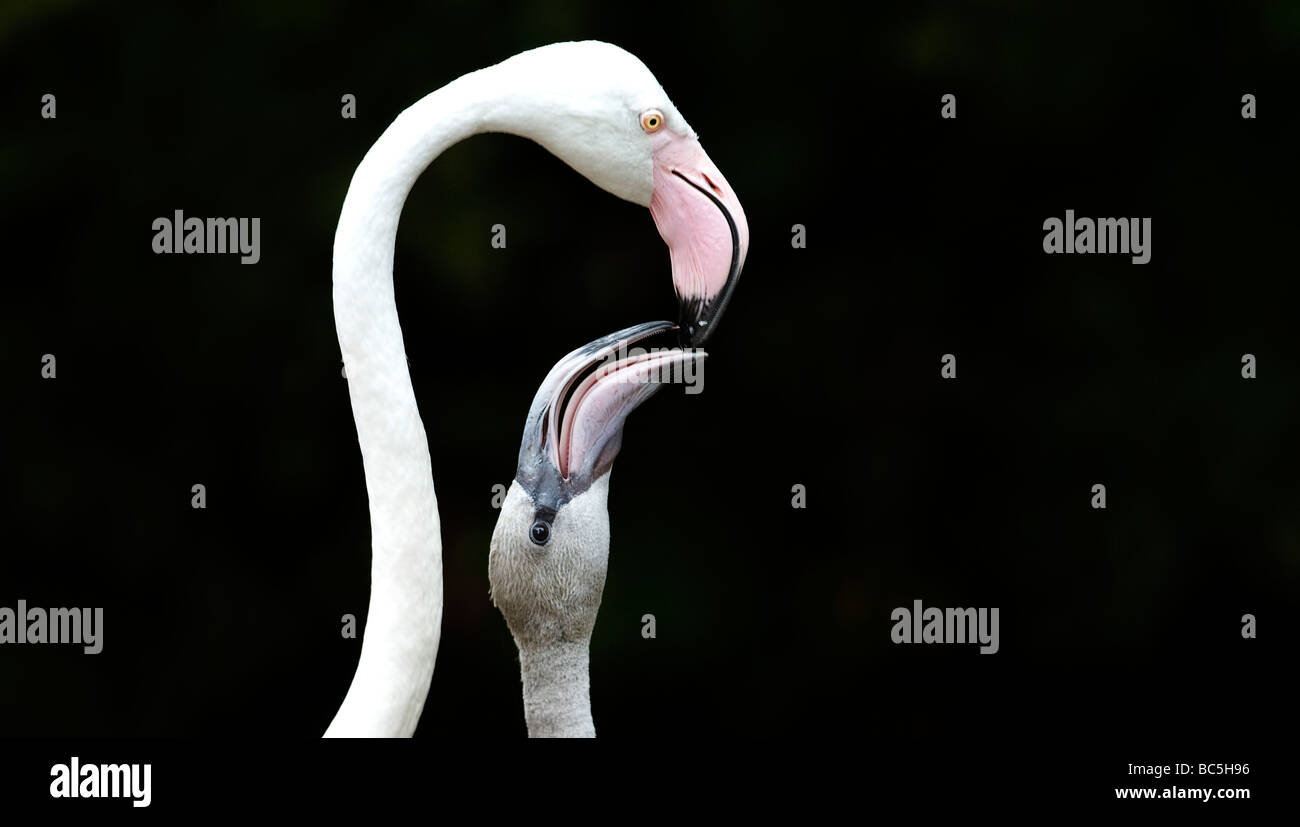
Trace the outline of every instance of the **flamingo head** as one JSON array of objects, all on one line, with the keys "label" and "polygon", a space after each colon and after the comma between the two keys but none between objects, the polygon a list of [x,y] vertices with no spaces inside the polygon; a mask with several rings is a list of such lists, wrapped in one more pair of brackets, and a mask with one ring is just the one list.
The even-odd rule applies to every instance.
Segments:
[{"label": "flamingo head", "polygon": [[511,70],[514,93],[506,104],[511,124],[496,127],[532,138],[594,183],[614,195],[649,208],[654,221],[669,250],[673,282],[680,309],[679,331],[684,344],[698,347],[713,332],[738,280],[748,251],[749,233],[744,211],[725,177],[704,151],[696,134],[649,70],[636,56],[608,43],[589,41],[549,45],[523,53],[501,64]]},{"label": "flamingo head", "polygon": [[516,476],[502,504],[490,546],[489,573],[493,599],[521,646],[589,639],[602,595],[608,561],[609,535],[607,500],[609,473],[619,449],[625,418],[687,363],[704,359],[703,351],[665,350],[628,354],[627,346],[651,335],[673,329],[671,323],[659,322],[630,327],[571,352],[550,371],[534,398],[524,432]]}]

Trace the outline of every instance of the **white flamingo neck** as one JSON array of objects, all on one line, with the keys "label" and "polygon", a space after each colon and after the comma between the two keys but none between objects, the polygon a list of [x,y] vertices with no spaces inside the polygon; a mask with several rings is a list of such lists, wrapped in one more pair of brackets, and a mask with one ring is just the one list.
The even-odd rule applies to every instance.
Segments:
[{"label": "white flamingo neck", "polygon": [[519,647],[525,715],[530,738],[594,738],[595,732],[590,703],[589,678],[589,640],[555,642],[533,648]]},{"label": "white flamingo neck", "polygon": [[372,533],[371,594],[358,667],[351,686],[325,736],[410,736],[416,728],[432,677],[440,633],[443,591],[440,525],[427,441],[411,382],[394,294],[393,261],[397,229],[406,196],[423,170],[446,148],[481,130],[482,82],[472,82],[475,72],[427,96],[403,112],[372,147],[355,172],[343,206],[334,244],[333,293],[336,325],[364,467]]}]

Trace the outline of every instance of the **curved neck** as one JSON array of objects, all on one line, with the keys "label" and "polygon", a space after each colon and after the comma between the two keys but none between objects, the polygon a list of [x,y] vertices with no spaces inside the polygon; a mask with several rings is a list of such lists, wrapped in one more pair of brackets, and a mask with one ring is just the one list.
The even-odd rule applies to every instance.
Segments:
[{"label": "curved neck", "polygon": [[525,714],[529,736],[533,738],[554,737],[587,738],[596,737],[590,706],[589,679],[589,642],[584,641],[551,643],[535,648],[519,647]]},{"label": "curved neck", "polygon": [[371,595],[358,668],[348,692],[325,736],[409,736],[416,729],[432,676],[440,633],[443,585],[439,518],[426,437],[411,382],[394,295],[393,264],[395,242],[402,207],[418,176],[443,150],[464,138],[492,127],[486,116],[493,104],[491,69],[468,75],[429,95],[403,112],[374,144],[356,170],[343,206],[334,243],[333,294],[336,325],[365,472],[372,534]]}]

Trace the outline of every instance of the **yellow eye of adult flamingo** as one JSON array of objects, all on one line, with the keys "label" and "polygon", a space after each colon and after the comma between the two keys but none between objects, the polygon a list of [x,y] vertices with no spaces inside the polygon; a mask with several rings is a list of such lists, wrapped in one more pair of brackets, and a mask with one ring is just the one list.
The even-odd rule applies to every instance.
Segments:
[{"label": "yellow eye of adult flamingo", "polygon": [[661,128],[664,122],[664,117],[660,111],[651,109],[641,115],[641,125],[644,131],[651,134]]}]

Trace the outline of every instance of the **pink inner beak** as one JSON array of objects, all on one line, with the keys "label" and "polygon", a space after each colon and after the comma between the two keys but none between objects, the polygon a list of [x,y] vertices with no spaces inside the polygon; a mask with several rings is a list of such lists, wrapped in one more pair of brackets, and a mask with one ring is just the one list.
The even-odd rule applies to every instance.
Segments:
[{"label": "pink inner beak", "polygon": [[707,355],[701,350],[673,350],[629,356],[597,369],[575,388],[563,416],[558,443],[553,455],[562,477],[568,478],[577,473],[592,479],[599,478],[611,466],[621,444],[621,430],[626,417],[662,386],[656,382],[673,365],[692,359],[701,360]]},{"label": "pink inner beak", "polygon": [[653,165],[654,188],[650,209],[658,230],[669,248],[674,286],[687,318],[683,319],[683,327],[698,323],[699,329],[690,331],[692,341],[700,343],[711,331],[709,325],[716,322],[739,275],[748,249],[749,235],[745,214],[733,190],[695,138],[682,136],[665,129],[654,136]]}]

